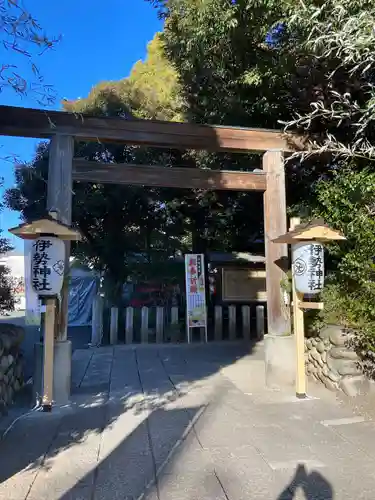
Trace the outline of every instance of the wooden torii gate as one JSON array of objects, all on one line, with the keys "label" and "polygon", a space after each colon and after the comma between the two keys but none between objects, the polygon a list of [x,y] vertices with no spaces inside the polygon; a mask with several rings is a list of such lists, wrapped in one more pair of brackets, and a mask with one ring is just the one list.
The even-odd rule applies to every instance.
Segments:
[{"label": "wooden torii gate", "polygon": [[[271,336],[283,336],[290,331],[290,317],[280,285],[284,275],[287,255],[287,244],[276,244],[271,241],[287,231],[284,161],[284,153],[294,152],[300,145],[299,138],[273,130],[255,129],[142,120],[128,120],[121,118],[96,117],[64,112],[5,106],[0,106],[0,135],[50,139],[47,210],[57,210],[59,221],[70,225],[72,210],[72,186],[74,180],[92,182],[141,185],[164,187],[227,190],[259,191],[264,193],[264,219],[268,330]],[[257,152],[263,154],[263,172],[242,172],[210,171],[191,168],[96,163],[74,158],[74,142],[83,140],[121,143],[132,145],[179,149],[192,149],[222,152]],[[67,338],[67,292],[62,307],[63,312],[57,339],[64,343]]]}]

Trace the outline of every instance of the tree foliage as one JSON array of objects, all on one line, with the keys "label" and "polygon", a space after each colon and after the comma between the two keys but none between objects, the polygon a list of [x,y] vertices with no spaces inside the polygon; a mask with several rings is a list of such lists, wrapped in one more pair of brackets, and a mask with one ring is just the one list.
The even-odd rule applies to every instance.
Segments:
[{"label": "tree foliage", "polygon": [[156,34],[153,40],[148,44],[146,61],[138,61],[133,67],[129,76],[119,81],[111,82],[102,82],[94,86],[87,98],[64,102],[64,109],[68,111],[112,116],[116,115],[126,117],[131,117],[147,119],[155,119],[171,121],[178,121],[182,120],[181,111],[182,105],[176,71],[168,62],[164,56],[163,45],[159,34]]},{"label": "tree foliage", "polygon": [[[134,254],[146,255],[154,267],[160,268],[162,260],[175,253],[187,251],[192,245],[196,251],[205,251],[209,248],[232,249],[246,250],[249,241],[259,236],[259,231],[247,228],[251,220],[261,221],[261,210],[254,210],[254,198],[246,195],[233,193],[209,193],[197,190],[181,190],[75,183],[73,202],[73,219],[86,238],[72,250],[82,261],[91,263],[98,269],[105,272],[114,290],[114,283],[124,283],[131,267],[134,271]],[[160,36],[156,35],[155,39],[150,43],[145,61],[136,63],[129,77],[119,82],[105,82],[94,87],[88,98],[64,103],[65,109],[75,112],[106,116],[120,116],[126,119],[153,118],[175,120],[181,120],[182,100],[176,72],[165,58]],[[92,161],[107,161],[120,163],[155,164],[170,167],[174,165],[195,166],[202,168],[218,168],[225,165],[229,168],[247,168],[248,158],[232,158],[229,154],[218,157],[203,153],[189,151],[185,152],[94,143],[80,143],[74,154]],[[17,187],[7,191],[6,199],[8,206],[21,212],[26,220],[43,213],[45,206],[48,165],[48,148],[46,144],[41,144],[32,162],[17,168],[16,173]]]},{"label": "tree foliage", "polygon": [[[86,263],[105,273],[112,295],[118,295],[119,286],[126,281],[130,267],[135,265],[135,256],[139,255],[142,262],[145,254],[155,264],[178,251],[185,251],[184,240],[185,230],[180,217],[175,217],[168,204],[163,203],[162,190],[129,186],[114,186],[78,182],[74,184],[73,207],[73,221],[80,229],[84,237],[82,242],[73,247],[73,253]],[[153,118],[178,119],[179,103],[173,104],[174,89],[173,71],[164,64],[160,57],[160,44],[157,37],[150,45],[147,61],[137,63],[129,78],[115,84],[101,84],[95,87],[88,98],[65,104],[66,109],[76,112],[87,112],[95,115],[124,116],[130,119],[143,116]],[[16,167],[16,187],[6,191],[5,202],[9,208],[20,211],[23,219],[28,220],[45,214],[48,167],[48,143],[40,143],[32,161]],[[156,152],[139,148],[99,143],[79,143],[74,154],[92,161],[170,164],[173,152]],[[159,92],[153,93],[153,84],[155,92],[170,82],[170,106],[165,106],[166,97]],[[165,71],[160,73],[155,69],[164,67]]]},{"label": "tree foliage", "polygon": [[291,213],[305,217],[322,216],[335,227],[342,229],[347,237],[346,244],[330,248],[329,268],[335,276],[328,290],[331,310],[340,311],[341,320],[360,328],[367,340],[374,339],[373,306],[373,223],[374,186],[373,169],[374,124],[374,40],[375,10],[373,1],[359,0],[348,3],[343,1],[289,0],[195,0],[152,0],[166,22],[163,37],[167,56],[178,70],[187,119],[197,122],[275,128],[281,125],[309,136],[312,154],[299,153],[290,159],[286,166],[288,192],[287,199]]},{"label": "tree foliage", "polygon": [[[0,315],[8,312],[14,310],[15,303],[11,277],[9,268],[1,263],[0,265]],[[1,237],[2,232],[2,228],[0,228],[0,259],[8,252],[12,250],[12,248],[9,242],[6,238]],[[0,202],[0,211],[2,210],[3,206]],[[0,180],[0,188],[2,184]]]},{"label": "tree foliage", "polygon": [[366,158],[374,161],[375,155],[374,145],[375,133],[374,123],[375,115],[375,89],[374,84],[375,60],[374,56],[375,38],[375,6],[372,1],[362,0],[351,2],[329,0],[323,3],[297,3],[295,11],[290,21],[291,29],[300,29],[303,25],[304,37],[301,41],[303,49],[308,53],[313,64],[320,69],[319,90],[315,99],[311,100],[309,109],[295,114],[292,120],[287,123],[287,127],[295,127],[311,135],[313,151],[321,153],[330,150],[337,156]]},{"label": "tree foliage", "polygon": [[[14,310],[15,302],[10,271],[8,267],[0,263],[0,315]],[[0,258],[6,253],[12,250],[8,240],[0,236]],[[1,230],[0,233],[1,236]]]},{"label": "tree foliage", "polygon": [[340,229],[346,235],[346,240],[337,244],[331,244],[328,249],[331,266],[331,273],[328,280],[328,286],[325,292],[325,311],[320,316],[325,322],[336,323],[357,329],[361,342],[357,347],[375,350],[375,261],[374,257],[375,239],[375,173],[365,169],[359,172],[348,167],[334,173],[332,181],[321,181],[317,186],[317,197],[311,212],[315,215],[321,216],[333,227]]},{"label": "tree foliage", "polygon": [[[282,125],[308,135],[312,154],[297,154],[286,163],[288,205],[293,213],[307,217],[322,216],[332,225],[343,230],[347,237],[345,244],[330,247],[329,268],[334,274],[329,290],[332,309],[340,310],[341,319],[361,327],[367,340],[373,331],[373,220],[374,187],[372,152],[374,141],[374,4],[368,1],[273,0],[151,0],[165,21],[164,31],[150,43],[146,60],[135,65],[129,77],[117,82],[103,82],[94,87],[88,98],[63,104],[66,110],[130,119],[149,118],[254,127],[278,128]],[[217,250],[250,250],[262,234],[263,216],[261,199],[251,194],[222,192],[186,191],[77,184],[74,188],[74,219],[86,236],[85,242],[74,250],[119,280],[127,270],[125,263],[130,251],[142,252],[146,249],[161,256],[160,248],[166,248],[166,254],[191,244],[196,251]],[[108,144],[82,144],[75,153],[91,160],[186,166],[199,168],[249,170],[260,167],[260,158],[254,155],[218,154],[194,151],[161,151],[155,148],[120,147]],[[8,206],[21,208],[25,218],[38,211],[45,199],[47,149],[43,146],[32,163],[20,169],[17,177],[18,189],[8,192]]]}]

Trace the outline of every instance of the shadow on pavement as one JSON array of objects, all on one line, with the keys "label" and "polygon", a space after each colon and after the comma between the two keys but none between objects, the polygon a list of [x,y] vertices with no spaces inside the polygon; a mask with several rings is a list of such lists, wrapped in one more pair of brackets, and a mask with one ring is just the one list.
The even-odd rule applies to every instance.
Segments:
[{"label": "shadow on pavement", "polygon": [[297,468],[294,476],[291,482],[279,496],[276,500],[293,500],[297,498],[298,490],[303,492],[305,500],[334,500],[334,495],[333,488],[328,480],[320,473],[316,471],[308,472],[304,464],[299,464]]},{"label": "shadow on pavement", "polygon": [[[170,409],[161,408],[155,410],[137,426],[135,430],[118,442],[114,436],[116,432],[114,428],[103,436],[98,463],[83,477],[59,498],[59,500],[70,500],[80,498],[93,498],[102,500],[127,499],[151,498],[158,499],[157,473],[162,467],[167,467],[173,454],[174,460],[181,448],[181,441],[195,438],[188,413],[182,409]],[[202,408],[191,408],[191,415],[193,420],[199,415]],[[117,443],[113,449],[112,445],[113,439]]]},{"label": "shadow on pavement", "polygon": [[[170,454],[174,456],[181,451],[181,442],[189,442],[199,457],[203,452],[191,424],[203,411],[204,405],[190,401],[188,405],[179,402],[194,386],[195,394],[199,394],[202,380],[215,374],[219,369],[232,363],[253,352],[253,345],[218,345],[181,348],[157,348],[128,350],[114,349],[112,363],[109,370],[106,391],[97,392],[96,377],[100,369],[101,360],[108,366],[109,349],[98,350],[83,380],[87,380],[87,386],[79,386],[75,404],[68,408],[57,409],[50,414],[37,414],[20,421],[0,444],[0,455],[7,458],[0,466],[0,495],[21,482],[29,499],[92,499],[95,490],[95,499],[136,498],[142,496],[148,485],[154,483],[157,472],[166,462]],[[135,364],[132,371],[124,371],[129,362]],[[44,495],[43,488],[48,488]]]}]

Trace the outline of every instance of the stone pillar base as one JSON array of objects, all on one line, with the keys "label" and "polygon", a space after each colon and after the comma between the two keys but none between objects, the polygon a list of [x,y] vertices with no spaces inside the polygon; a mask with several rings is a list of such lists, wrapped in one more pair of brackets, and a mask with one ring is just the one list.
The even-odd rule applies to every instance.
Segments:
[{"label": "stone pillar base", "polygon": [[[71,380],[71,369],[72,345],[70,341],[56,341],[54,347],[54,363],[53,386],[53,401],[54,405],[63,405],[69,403]],[[43,343],[36,343],[34,346],[34,365],[33,388],[33,402],[42,397],[43,387],[42,383],[43,379],[43,364],[44,360],[43,353]]]},{"label": "stone pillar base", "polygon": [[278,336],[267,334],[264,339],[265,361],[265,365],[266,385],[271,388],[279,389],[288,388],[294,388],[296,379],[296,358],[295,339],[293,335],[287,336]]}]

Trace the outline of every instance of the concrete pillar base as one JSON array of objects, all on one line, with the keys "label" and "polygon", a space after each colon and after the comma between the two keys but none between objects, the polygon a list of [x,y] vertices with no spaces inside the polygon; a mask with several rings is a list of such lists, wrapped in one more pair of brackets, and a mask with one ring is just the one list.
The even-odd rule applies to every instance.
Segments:
[{"label": "concrete pillar base", "polygon": [[266,385],[271,388],[281,389],[284,388],[294,388],[296,379],[296,357],[295,340],[294,335],[286,336],[278,336],[269,334],[264,337],[265,359],[265,365]]},{"label": "concrete pillar base", "polygon": [[[53,387],[53,401],[55,405],[63,405],[69,403],[71,382],[71,369],[72,345],[70,341],[56,341],[54,347],[54,364]],[[34,366],[33,389],[33,402],[37,401],[37,399],[42,397],[43,385],[42,386],[43,376],[43,343],[36,343],[34,346]]]}]

